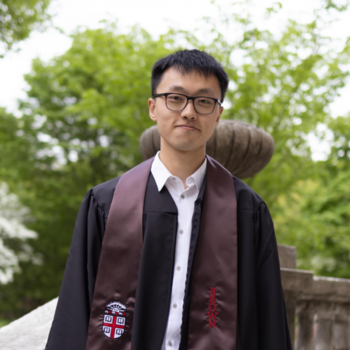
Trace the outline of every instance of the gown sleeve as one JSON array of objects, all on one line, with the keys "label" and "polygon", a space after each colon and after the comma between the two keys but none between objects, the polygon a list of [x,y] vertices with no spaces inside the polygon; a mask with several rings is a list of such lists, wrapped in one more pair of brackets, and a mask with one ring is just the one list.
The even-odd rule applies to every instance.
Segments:
[{"label": "gown sleeve", "polygon": [[54,318],[45,350],[85,350],[92,298],[104,230],[104,213],[98,206],[94,197],[93,190],[90,190],[84,198],[79,211],[76,222],[69,254],[62,283],[57,306]]},{"label": "gown sleeve", "polygon": [[284,298],[281,279],[279,259],[276,240],[273,223],[268,209],[265,203],[262,203],[257,214],[257,231],[258,241],[256,274],[258,317],[258,350],[292,350],[291,342],[287,320]]}]

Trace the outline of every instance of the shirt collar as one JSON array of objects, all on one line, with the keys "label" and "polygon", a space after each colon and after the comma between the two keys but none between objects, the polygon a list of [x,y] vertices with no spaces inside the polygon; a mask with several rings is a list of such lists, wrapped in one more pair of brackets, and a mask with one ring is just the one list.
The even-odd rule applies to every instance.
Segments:
[{"label": "shirt collar", "polygon": [[[159,157],[159,151],[157,153],[152,164],[151,171],[156,183],[159,193],[166,183],[169,178],[173,176],[170,172],[161,161]],[[205,156],[205,159],[201,166],[190,176],[186,180],[186,184],[189,185],[189,179],[192,178],[198,190],[200,189],[203,182],[204,177],[206,173],[207,163],[207,159]]]}]

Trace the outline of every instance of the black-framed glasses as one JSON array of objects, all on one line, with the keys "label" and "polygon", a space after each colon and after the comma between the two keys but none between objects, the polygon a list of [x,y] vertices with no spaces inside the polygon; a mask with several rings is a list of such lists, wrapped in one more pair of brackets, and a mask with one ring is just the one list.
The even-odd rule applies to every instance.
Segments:
[{"label": "black-framed glasses", "polygon": [[215,98],[207,97],[203,96],[191,97],[183,94],[175,93],[160,93],[162,94],[157,94],[152,97],[155,98],[164,96],[166,105],[167,108],[172,111],[181,111],[185,109],[187,105],[189,100],[192,100],[195,111],[200,114],[207,115],[211,114],[214,110],[217,103],[221,106],[221,101]]}]

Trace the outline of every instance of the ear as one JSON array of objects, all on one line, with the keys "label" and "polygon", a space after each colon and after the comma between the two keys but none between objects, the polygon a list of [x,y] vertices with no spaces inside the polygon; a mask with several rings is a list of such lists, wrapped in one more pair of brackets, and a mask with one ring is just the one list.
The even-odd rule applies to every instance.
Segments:
[{"label": "ear", "polygon": [[224,109],[224,107],[220,107],[216,120],[216,126],[217,126],[220,120],[222,113]]},{"label": "ear", "polygon": [[156,109],[155,100],[153,98],[149,98],[148,100],[149,112],[149,117],[155,122],[157,121],[156,114]]}]

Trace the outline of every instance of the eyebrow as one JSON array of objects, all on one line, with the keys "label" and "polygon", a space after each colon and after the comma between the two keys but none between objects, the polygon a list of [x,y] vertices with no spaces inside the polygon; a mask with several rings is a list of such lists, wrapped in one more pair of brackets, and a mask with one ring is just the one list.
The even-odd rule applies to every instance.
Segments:
[{"label": "eyebrow", "polygon": [[[188,91],[182,87],[177,85],[172,85],[167,89],[179,92],[188,93]],[[210,88],[204,88],[197,90],[195,93],[195,95],[205,93],[210,93],[214,95],[215,95],[214,91]]]}]

